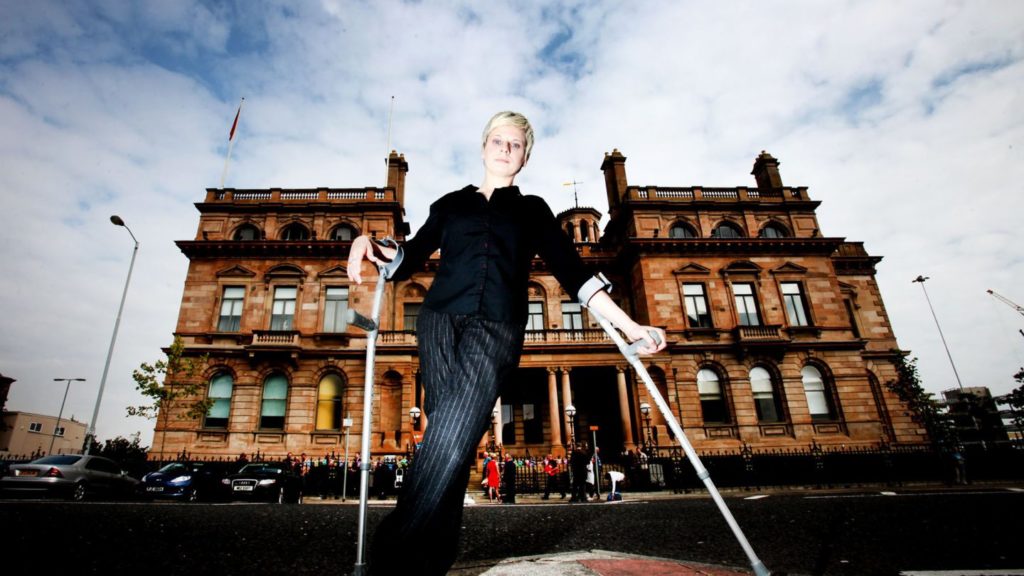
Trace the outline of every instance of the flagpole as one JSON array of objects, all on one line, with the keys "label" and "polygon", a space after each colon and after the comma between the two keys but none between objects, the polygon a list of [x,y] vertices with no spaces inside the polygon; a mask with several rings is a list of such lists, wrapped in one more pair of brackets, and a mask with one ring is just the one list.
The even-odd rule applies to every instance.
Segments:
[{"label": "flagpole", "polygon": [[226,156],[220,184],[220,189],[224,189],[224,186],[229,163],[234,143],[234,137],[240,117],[240,113],[244,102],[244,97],[242,97],[233,123],[229,135],[229,145]]},{"label": "flagpole", "polygon": [[385,160],[385,165],[386,169],[385,174],[384,188],[387,187],[389,172],[389,160],[391,148],[391,141],[392,121],[395,96],[391,96],[387,132],[387,136]]}]

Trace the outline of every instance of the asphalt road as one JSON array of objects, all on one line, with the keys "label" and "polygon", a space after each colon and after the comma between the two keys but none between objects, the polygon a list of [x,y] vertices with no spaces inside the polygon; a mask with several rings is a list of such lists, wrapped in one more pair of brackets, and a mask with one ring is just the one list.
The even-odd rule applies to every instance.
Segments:
[{"label": "asphalt road", "polygon": [[[53,501],[2,501],[0,507],[4,535],[3,572],[13,574],[49,569],[65,572],[115,574],[344,574],[350,572],[355,558],[357,506],[329,505],[310,499],[303,505],[128,503],[69,503]],[[774,574],[885,575],[907,570],[1024,569],[1024,546],[1020,546],[1020,522],[1024,514],[1024,492],[1003,488],[977,488],[962,491],[920,490],[886,495],[880,492],[777,494],[751,499],[752,493],[726,494],[726,501],[759,556]],[[629,494],[623,503],[483,505],[466,507],[460,560],[461,574],[479,573],[494,561],[510,557],[582,550],[607,550],[747,568],[747,560],[710,499],[705,496],[643,499]],[[371,529],[390,507],[371,505],[368,518]]]}]

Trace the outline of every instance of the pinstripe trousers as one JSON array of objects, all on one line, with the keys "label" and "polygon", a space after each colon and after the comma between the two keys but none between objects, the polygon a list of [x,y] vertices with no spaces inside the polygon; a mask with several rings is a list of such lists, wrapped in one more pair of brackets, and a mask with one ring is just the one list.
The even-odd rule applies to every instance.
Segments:
[{"label": "pinstripe trousers", "polygon": [[518,364],[523,344],[524,326],[518,323],[492,321],[471,315],[450,315],[423,308],[417,320],[417,335],[422,378],[425,393],[424,406],[428,421],[422,444],[416,455],[395,508],[381,523],[374,534],[369,560],[370,573],[375,575],[396,574],[407,571],[417,576],[444,575],[454,562],[457,554],[464,498],[475,450],[489,425],[492,410],[502,385]]}]

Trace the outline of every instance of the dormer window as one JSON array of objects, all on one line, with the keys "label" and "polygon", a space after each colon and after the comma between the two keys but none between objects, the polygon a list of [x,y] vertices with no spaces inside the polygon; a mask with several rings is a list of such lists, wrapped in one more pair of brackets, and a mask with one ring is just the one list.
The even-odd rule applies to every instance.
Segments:
[{"label": "dormer window", "polygon": [[734,224],[727,222],[723,222],[714,229],[712,233],[713,238],[727,239],[738,238],[742,238],[743,236],[742,230]]},{"label": "dormer window", "polygon": [[309,239],[309,232],[302,224],[294,223],[285,227],[282,231],[280,237],[281,240],[292,241],[300,241]]}]

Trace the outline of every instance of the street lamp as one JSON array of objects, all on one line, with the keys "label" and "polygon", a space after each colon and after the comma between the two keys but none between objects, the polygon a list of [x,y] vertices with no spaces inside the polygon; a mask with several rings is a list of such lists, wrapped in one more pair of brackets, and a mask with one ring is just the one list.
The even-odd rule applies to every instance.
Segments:
[{"label": "street lamp", "polygon": [[491,431],[490,440],[487,447],[487,452],[492,453],[497,452],[497,443],[496,439],[497,423],[499,415],[499,411],[496,407],[491,414]]},{"label": "street lamp", "polygon": [[950,362],[960,390],[963,390],[963,386],[957,371],[952,357],[938,321],[937,317],[931,303],[926,289],[924,283],[924,282],[930,278],[919,275],[912,283],[920,283],[930,310],[937,327],[940,337]]},{"label": "street lamp", "polygon": [[571,404],[565,408],[565,412],[570,422],[570,445],[575,446],[575,422],[576,408]]},{"label": "street lamp", "polygon": [[84,382],[85,378],[54,378],[54,381],[66,381],[66,388],[58,416],[57,421],[55,425],[48,452],[47,455],[52,455],[54,443],[61,420],[63,411],[71,382],[73,381]]},{"label": "street lamp", "polygon": [[653,443],[653,440],[651,430],[650,405],[646,402],[640,403],[640,410],[644,419],[645,427],[646,440],[645,444],[649,450]]},{"label": "street lamp", "polygon": [[118,215],[114,215],[109,218],[114,225],[124,227],[128,232],[134,242],[134,247],[128,273],[118,311],[112,336],[108,350],[94,409],[87,433],[86,433],[84,454],[88,455],[91,450],[92,441],[95,435],[96,423],[108,374],[113,351],[116,341],[120,322],[132,273],[139,246],[139,242],[124,221]]},{"label": "street lamp", "polygon": [[418,407],[415,406],[410,409],[409,413],[411,421],[412,431],[412,440],[413,444],[412,451],[415,456],[417,448],[418,440],[416,432],[419,428],[420,423],[421,411]]}]

